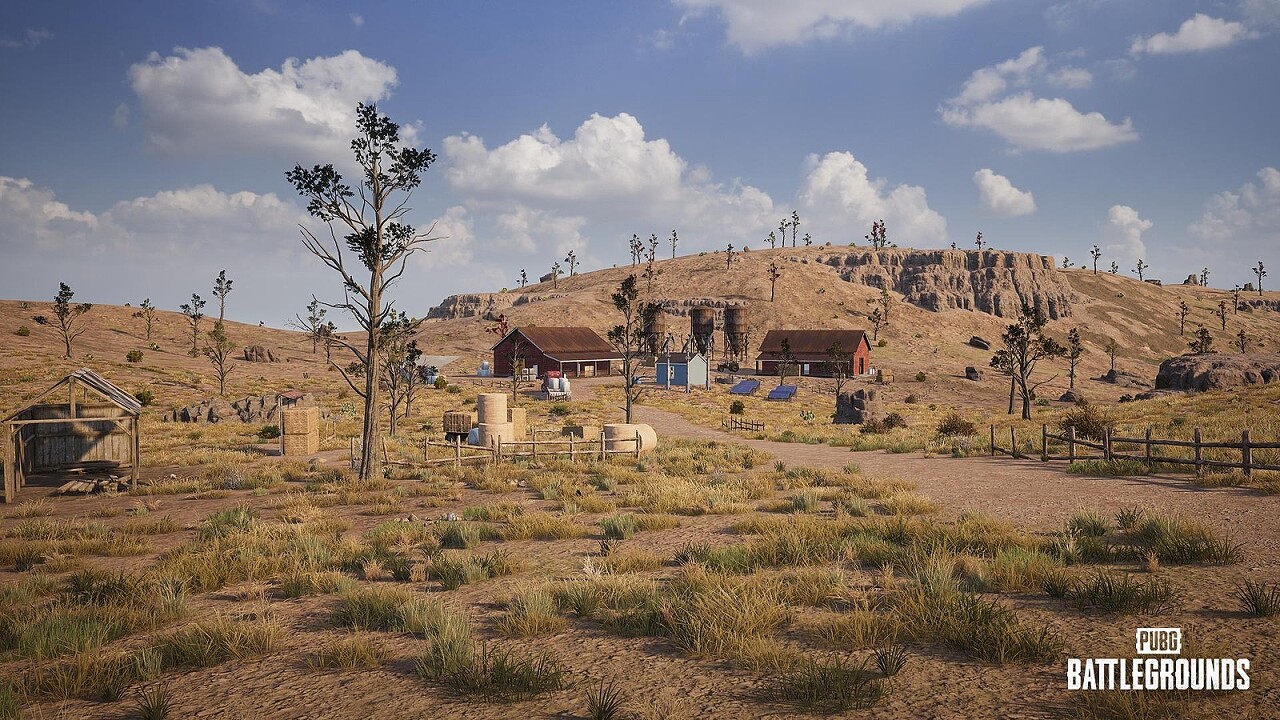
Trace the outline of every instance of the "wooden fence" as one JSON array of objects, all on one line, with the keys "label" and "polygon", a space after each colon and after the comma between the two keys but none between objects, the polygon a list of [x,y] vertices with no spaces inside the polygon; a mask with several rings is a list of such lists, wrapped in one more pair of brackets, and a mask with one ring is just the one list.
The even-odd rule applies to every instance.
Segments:
[{"label": "wooden fence", "polygon": [[[1246,477],[1251,477],[1254,470],[1280,471],[1280,465],[1254,462],[1254,450],[1280,450],[1280,442],[1256,442],[1251,439],[1249,430],[1242,430],[1240,442],[1205,442],[1200,427],[1193,428],[1193,439],[1189,441],[1154,438],[1149,427],[1141,438],[1118,435],[1106,428],[1100,441],[1077,437],[1074,425],[1061,434],[1050,433],[1047,425],[1042,425],[1039,456],[1041,461],[1128,460],[1142,462],[1149,468],[1156,464],[1192,466],[1197,477],[1202,477],[1206,468],[1241,469]],[[1016,428],[1009,427],[1009,445],[1006,449],[998,444],[996,426],[990,425],[990,455],[1007,455],[1014,458],[1030,457],[1019,450]],[[1240,462],[1205,458],[1205,449],[1233,451],[1240,454]],[[1161,454],[1161,448],[1186,448],[1191,450],[1190,457]],[[1066,455],[1051,455],[1051,441],[1065,445]],[[1116,445],[1133,447],[1137,450],[1116,449]]]},{"label": "wooden fence", "polygon": [[761,432],[765,430],[765,425],[763,422],[748,420],[737,417],[730,417],[727,423],[729,429],[754,431]]}]

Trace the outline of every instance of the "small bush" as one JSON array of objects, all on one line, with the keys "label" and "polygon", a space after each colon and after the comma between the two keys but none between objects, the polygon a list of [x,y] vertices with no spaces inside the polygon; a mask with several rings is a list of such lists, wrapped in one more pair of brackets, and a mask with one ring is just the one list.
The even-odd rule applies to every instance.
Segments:
[{"label": "small bush", "polygon": [[314,669],[349,669],[353,670],[370,669],[380,666],[389,656],[389,651],[385,645],[367,634],[357,633],[343,639],[332,641],[318,648],[307,660],[307,664]]},{"label": "small bush", "polygon": [[745,403],[741,400],[733,400],[729,407],[729,413],[735,415],[743,415],[745,412]]},{"label": "small bush", "polygon": [[1110,523],[1106,518],[1093,510],[1078,512],[1069,519],[1067,523],[1068,530],[1076,534],[1093,537],[1105,536],[1110,529]]},{"label": "small bush", "polygon": [[278,439],[281,435],[281,431],[278,425],[263,425],[257,432],[257,438],[264,440],[269,440]]},{"label": "small bush", "polygon": [[1050,401],[1044,398],[1040,398],[1034,401],[1035,406],[1040,407],[1047,407],[1050,405]]},{"label": "small bush", "polygon": [[172,693],[166,686],[156,684],[141,690],[139,697],[132,716],[138,720],[163,720],[168,717],[173,705]]},{"label": "small bush", "polygon": [[924,371],[919,371],[915,376],[916,382],[925,382],[927,379],[927,375]]},{"label": "small bush", "polygon": [[143,358],[143,351],[134,349],[136,350],[130,350],[126,355],[126,361],[129,363],[136,364],[141,362]]},{"label": "small bush", "polygon": [[1104,410],[1095,405],[1076,406],[1065,413],[1058,423],[1059,429],[1064,433],[1074,426],[1076,437],[1090,440],[1101,441],[1108,430],[1114,429],[1115,422],[1107,416]]},{"label": "small bush", "polygon": [[874,706],[884,697],[886,690],[882,679],[876,678],[864,667],[850,667],[841,660],[827,661],[810,659],[805,665],[782,676],[770,693],[773,699],[793,704],[803,709],[832,714],[844,712],[853,709],[866,709]]},{"label": "small bush", "polygon": [[154,401],[154,393],[149,390],[141,390],[134,393],[135,399],[144,407],[152,405]]},{"label": "small bush", "polygon": [[502,634],[515,637],[528,637],[561,631],[567,623],[558,613],[558,605],[555,598],[548,588],[540,587],[523,591],[511,598],[507,605],[507,614],[498,622],[497,627]]},{"label": "small bush", "polygon": [[1129,573],[1119,577],[1113,573],[1098,571],[1075,585],[1070,592],[1070,597],[1082,608],[1100,609],[1108,612],[1125,613],[1158,614],[1170,608],[1174,599],[1174,593],[1168,582],[1156,577],[1143,581],[1136,580]]},{"label": "small bush", "polygon": [[941,436],[969,436],[974,435],[977,431],[975,424],[962,416],[957,412],[953,411],[944,418],[938,425],[936,429],[937,434]]},{"label": "small bush", "polygon": [[888,342],[887,339],[881,339],[877,341],[877,347],[883,348],[888,346]]},{"label": "small bush", "polygon": [[1270,617],[1280,613],[1280,584],[1271,584],[1246,580],[1243,584],[1236,587],[1235,594],[1244,612],[1253,617]]},{"label": "small bush", "polygon": [[884,677],[891,677],[897,675],[905,666],[907,659],[907,652],[905,646],[894,644],[884,648],[877,649],[874,654],[876,667]]},{"label": "small bush", "polygon": [[419,672],[425,676],[442,680],[447,687],[462,695],[477,696],[485,701],[504,702],[527,700],[544,693],[562,689],[564,672],[559,663],[546,654],[530,657],[517,656],[506,650],[494,651],[483,645],[479,654],[468,652],[469,658],[455,667],[442,672],[432,664],[430,656],[419,662]]},{"label": "small bush", "polygon": [[569,415],[571,412],[571,407],[566,403],[559,402],[552,404],[548,411],[549,414],[556,417],[563,417]]},{"label": "small bush", "polygon": [[621,540],[630,539],[634,534],[636,530],[635,517],[629,513],[603,518],[600,523],[605,538]]},{"label": "small bush", "polygon": [[621,720],[627,703],[625,693],[611,680],[607,681],[601,680],[598,685],[588,690],[587,695],[587,715],[592,720]]},{"label": "small bush", "polygon": [[446,392],[450,394],[460,394],[462,391],[461,387],[457,385],[453,385],[449,384],[445,389]]},{"label": "small bush", "polygon": [[914,404],[918,403],[918,397],[913,393],[908,395],[904,398],[903,402],[907,404]]},{"label": "small bush", "polygon": [[447,379],[443,376],[437,376],[432,386],[437,390],[442,390],[446,389],[449,385]]},{"label": "small bush", "polygon": [[1066,473],[1099,476],[1141,476],[1149,474],[1150,470],[1141,460],[1125,459],[1104,460],[1100,459],[1090,459],[1077,461],[1068,465]]},{"label": "small bush", "polygon": [[15,334],[21,337],[26,337],[30,336],[31,332],[28,326],[23,325],[18,327]]}]

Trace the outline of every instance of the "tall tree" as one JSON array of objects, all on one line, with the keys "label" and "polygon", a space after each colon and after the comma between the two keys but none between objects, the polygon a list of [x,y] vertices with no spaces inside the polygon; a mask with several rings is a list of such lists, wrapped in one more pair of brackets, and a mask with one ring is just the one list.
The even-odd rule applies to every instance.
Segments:
[{"label": "tall tree", "polygon": [[844,352],[838,340],[827,349],[827,368],[835,383],[834,387],[837,401],[852,372],[852,362],[848,354]]},{"label": "tall tree", "polygon": [[622,357],[625,406],[625,421],[631,424],[633,417],[633,405],[639,398],[643,386],[640,384],[641,362],[648,346],[647,330],[652,327],[661,309],[660,305],[641,298],[636,274],[630,274],[611,296],[615,309],[622,315],[623,322],[608,331],[607,338]]},{"label": "tall tree", "polygon": [[565,258],[565,262],[568,263],[571,277],[576,274],[577,257],[575,251],[570,250]]},{"label": "tall tree", "polygon": [[1118,263],[1112,260],[1110,268],[1110,274],[1114,275],[1118,274],[1120,269]]},{"label": "tall tree", "polygon": [[887,233],[887,226],[883,220],[874,222],[870,233],[864,236],[873,249],[882,249],[888,246]]},{"label": "tall tree", "polygon": [[1100,258],[1102,253],[1100,247],[1096,244],[1091,247],[1090,254],[1092,259],[1093,273],[1095,276],[1098,272],[1098,261]]},{"label": "tall tree", "polygon": [[878,341],[878,333],[881,328],[888,325],[888,321],[881,308],[876,306],[868,316],[868,320],[873,329],[873,341]]},{"label": "tall tree", "polygon": [[1245,329],[1241,328],[1236,335],[1235,344],[1241,353],[1247,353],[1250,339]]},{"label": "tall tree", "polygon": [[985,242],[983,236],[983,232],[979,231],[976,236],[975,242],[976,248],[980,251],[984,248]]},{"label": "tall tree", "polygon": [[1068,332],[1067,339],[1067,343],[1065,347],[1065,356],[1068,361],[1069,369],[1069,389],[1074,389],[1078,366],[1080,359],[1085,352],[1080,333],[1079,328],[1073,328]]},{"label": "tall tree", "polygon": [[206,342],[202,350],[203,354],[208,358],[214,367],[219,385],[219,395],[225,395],[225,382],[233,367],[230,363],[235,346],[226,334],[224,322],[216,321],[212,330],[208,333]]},{"label": "tall tree", "polygon": [[1227,316],[1227,304],[1225,300],[1221,300],[1218,304],[1216,313],[1220,320],[1221,326],[1221,330],[1225,332],[1226,330]]},{"label": "tall tree", "polygon": [[1052,377],[1036,382],[1033,378],[1036,367],[1040,361],[1062,356],[1066,351],[1062,345],[1045,335],[1044,330],[1047,321],[1042,313],[1024,304],[1015,323],[1008,326],[1002,336],[1003,348],[996,352],[990,363],[991,367],[1011,376],[1021,399],[1023,419],[1031,419],[1032,400],[1036,389],[1053,379]]},{"label": "tall tree", "polygon": [[786,241],[787,229],[789,226],[789,222],[784,218],[779,225],[779,238],[784,248],[786,247]]},{"label": "tall tree", "polygon": [[326,350],[326,362],[332,363],[332,358],[331,354],[333,345],[336,341],[341,339],[337,334],[337,325],[330,320],[324,324],[320,329],[319,334]]},{"label": "tall tree", "polygon": [[[792,246],[796,248],[796,237],[800,223],[800,217],[797,211],[792,210],[790,226],[792,231]],[[806,239],[809,237],[806,234]]]},{"label": "tall tree", "polygon": [[790,373],[796,363],[795,355],[791,348],[789,338],[784,337],[780,344],[779,377],[779,386],[784,385],[787,377]]},{"label": "tall tree", "polygon": [[1267,276],[1267,272],[1262,261],[1258,261],[1256,265],[1252,270],[1257,278],[1257,291],[1259,295],[1262,295],[1263,289],[1263,278]]},{"label": "tall tree", "polygon": [[1118,344],[1114,338],[1109,338],[1104,348],[1104,350],[1108,356],[1110,364],[1109,368],[1111,373],[1116,373],[1116,360],[1119,348]]},{"label": "tall tree", "polygon": [[768,275],[770,282],[770,302],[774,302],[776,283],[781,275],[781,270],[775,260],[771,259],[768,268]]},{"label": "tall tree", "polygon": [[679,241],[678,236],[676,230],[673,230],[669,241],[671,246],[672,254],[672,259],[675,259],[676,257],[677,246]]},{"label": "tall tree", "polygon": [[1136,263],[1135,271],[1140,281],[1145,281],[1144,273],[1150,266],[1146,264],[1143,259],[1139,258]]},{"label": "tall tree", "polygon": [[224,323],[225,318],[225,308],[226,298],[232,292],[233,281],[227,278],[225,269],[219,271],[218,275],[215,279],[213,289],[214,296],[218,299],[219,305],[219,311],[218,324]]},{"label": "tall tree", "polygon": [[777,245],[777,237],[775,233],[771,231],[766,239],[769,242],[771,249],[776,249]]},{"label": "tall tree", "polygon": [[324,318],[327,311],[314,296],[312,302],[307,305],[306,309],[308,314],[305,318],[296,314],[294,320],[289,321],[289,325],[303,332],[311,342],[313,355],[317,350],[318,344],[324,341],[323,330],[325,323]]},{"label": "tall tree", "polygon": [[204,316],[203,309],[207,303],[197,294],[193,293],[190,302],[180,305],[180,309],[187,318],[192,332],[192,347],[189,353],[192,357],[198,356],[199,325]]},{"label": "tall tree", "polygon": [[[88,326],[80,322],[81,318],[93,308],[91,303],[71,304],[75,292],[65,283],[60,282],[60,288],[51,305],[51,309],[55,319],[54,323],[58,330],[64,342],[65,358],[71,358],[73,350],[72,345],[74,340],[84,333]],[[47,324],[48,320],[41,316],[36,316],[35,321],[39,324]]]},{"label": "tall tree", "polygon": [[1232,290],[1232,300],[1233,314],[1238,314],[1240,303],[1240,296],[1243,291],[1240,285],[1236,285]]},{"label": "tall tree", "polygon": [[882,311],[884,319],[884,324],[887,326],[890,320],[890,313],[892,305],[892,298],[887,288],[881,287],[879,297],[876,301]]},{"label": "tall tree", "polygon": [[643,244],[637,234],[633,234],[630,242],[631,262],[632,266],[638,265],[642,254]]},{"label": "tall tree", "polygon": [[[334,364],[346,382],[364,398],[361,459],[358,474],[365,481],[381,476],[381,455],[377,450],[379,435],[381,356],[378,338],[380,329],[393,310],[386,294],[405,271],[408,258],[434,239],[429,231],[421,234],[404,221],[412,191],[421,184],[421,176],[436,160],[434,152],[401,145],[398,125],[377,110],[376,105],[360,104],[357,109],[357,135],[350,144],[361,177],[354,190],[330,164],[306,169],[299,165],[285,175],[299,193],[308,200],[307,212],[327,225],[329,238],[325,240],[303,226],[303,245],[340,276],[345,294],[343,303],[325,303],[328,307],[345,309],[356,319],[364,333],[363,348],[339,339],[334,340],[353,353],[363,373],[363,390],[341,366]],[[358,259],[359,268],[349,266],[343,253],[343,245]],[[367,280],[356,276],[368,272]]]},{"label": "tall tree", "polygon": [[1207,354],[1212,353],[1212,346],[1214,339],[1209,330],[1203,326],[1199,326],[1187,343],[1192,354]]},{"label": "tall tree", "polygon": [[528,278],[527,271],[523,268],[520,272],[520,286],[522,289],[528,286]]},{"label": "tall tree", "polygon": [[558,278],[561,272],[561,266],[559,262],[554,262],[551,271],[551,276],[553,284],[553,289],[558,289]]},{"label": "tall tree", "polygon": [[726,271],[730,269],[731,266],[734,259],[734,247],[732,243],[728,243],[726,249]]},{"label": "tall tree", "polygon": [[378,341],[383,359],[381,385],[388,391],[389,431],[393,437],[397,434],[399,418],[410,415],[413,395],[423,378],[418,371],[418,362],[422,355],[414,336],[420,328],[422,321],[408,317],[405,313],[392,310],[380,328]]},{"label": "tall tree", "polygon": [[[505,358],[512,369],[511,383],[512,405],[518,405],[520,388],[525,384],[524,374],[527,346],[521,334],[514,335],[507,347]],[[495,324],[486,328],[486,332],[495,335],[499,341],[507,337],[512,328],[505,314],[499,314]]]},{"label": "tall tree", "polygon": [[1208,287],[1208,279],[1210,275],[1210,271],[1208,267],[1204,267],[1200,274],[1200,285],[1203,287]]},{"label": "tall tree", "polygon": [[146,339],[149,343],[152,339],[153,329],[156,318],[156,307],[147,297],[139,306],[139,310],[133,313],[133,317],[143,319],[146,331]]},{"label": "tall tree", "polygon": [[1190,310],[1188,305],[1184,300],[1179,302],[1178,313],[1180,328],[1180,335],[1185,335],[1185,328],[1187,316],[1189,315]]}]

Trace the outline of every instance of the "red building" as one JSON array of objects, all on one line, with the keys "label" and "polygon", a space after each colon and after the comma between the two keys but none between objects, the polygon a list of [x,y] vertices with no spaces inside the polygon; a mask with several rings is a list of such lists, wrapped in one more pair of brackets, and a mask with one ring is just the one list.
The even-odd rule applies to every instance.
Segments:
[{"label": "red building", "polygon": [[524,368],[536,368],[539,377],[549,370],[559,371],[569,377],[586,377],[611,374],[612,361],[623,359],[611,344],[590,328],[582,327],[551,327],[531,326],[513,329],[493,346],[493,371],[495,376],[509,376],[513,374],[513,363],[518,358],[522,360]]},{"label": "red building", "polygon": [[784,359],[783,339],[788,343],[795,372],[800,375],[831,376],[834,372],[830,350],[838,343],[840,351],[840,361],[846,373],[857,375],[866,374],[870,365],[870,344],[863,330],[770,330],[761,344],[760,353],[756,359],[756,369],[758,373],[777,374]]}]

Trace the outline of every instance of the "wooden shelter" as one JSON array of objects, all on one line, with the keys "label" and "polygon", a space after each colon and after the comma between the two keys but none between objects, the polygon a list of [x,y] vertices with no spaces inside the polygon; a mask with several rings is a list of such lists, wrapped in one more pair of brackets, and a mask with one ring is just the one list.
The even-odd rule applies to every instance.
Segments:
[{"label": "wooden shelter", "polygon": [[587,377],[611,374],[612,363],[622,359],[622,355],[606,340],[589,327],[554,327],[528,326],[513,329],[493,346],[493,375],[501,377],[513,374],[513,360],[519,357],[526,369],[537,368],[536,376],[543,377],[548,370],[557,371],[568,377]]},{"label": "wooden shelter", "polygon": [[[141,405],[134,397],[91,370],[83,368],[72,373],[38,396],[25,407],[4,419],[4,502],[13,503],[28,474],[79,469],[115,468],[127,465],[131,468],[130,483],[136,482],[139,468],[140,420]],[[66,395],[54,395],[62,389]]]},{"label": "wooden shelter", "polygon": [[862,375],[868,373],[870,358],[870,343],[863,330],[769,330],[762,343],[756,362],[757,373],[778,374],[784,359],[782,344],[784,338],[788,343],[794,370],[800,376],[832,376],[834,369],[830,349],[838,343],[841,356],[835,361],[843,365],[843,370],[849,375]]}]

